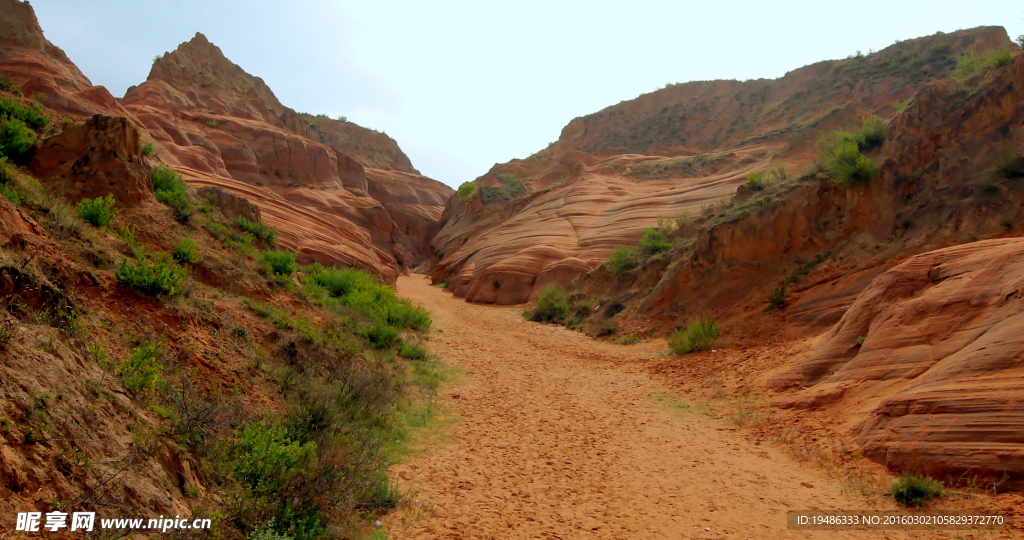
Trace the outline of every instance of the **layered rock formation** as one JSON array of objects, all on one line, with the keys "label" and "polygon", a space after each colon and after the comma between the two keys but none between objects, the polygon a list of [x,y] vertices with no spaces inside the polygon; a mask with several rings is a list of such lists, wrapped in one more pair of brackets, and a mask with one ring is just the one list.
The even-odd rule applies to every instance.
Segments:
[{"label": "layered rock formation", "polygon": [[[174,168],[194,187],[219,187],[257,203],[266,222],[282,231],[280,244],[300,253],[300,261],[361,267],[393,284],[398,274],[427,261],[427,241],[437,229],[436,221],[452,189],[419,174],[392,138],[353,124],[303,116],[281,104],[264,82],[232,63],[201,34],[155,62],[147,81],[117,100],[101,87],[94,87],[60,50],[45,39],[28,3],[4,0],[0,40],[0,72],[21,86],[25,94],[36,96],[56,115],[106,115],[123,117],[74,122],[42,143],[31,170],[72,199],[102,195],[99,191],[79,192],[89,175],[102,174],[121,179],[108,190],[125,204],[136,204],[142,192],[128,184],[148,184],[148,172],[161,162]],[[144,136],[116,144],[113,124],[124,130],[139,129]],[[138,150],[141,143],[154,144],[154,162],[144,166]],[[117,167],[107,167],[110,156],[117,156]]]},{"label": "layered rock formation", "polygon": [[[266,223],[283,231],[280,240],[285,247],[298,251],[303,261],[357,266],[376,273],[391,284],[409,262],[424,258],[423,241],[434,231],[429,217],[437,217],[450,188],[418,174],[391,138],[354,126],[348,129],[361,137],[326,137],[320,133],[344,132],[331,121],[311,125],[292,110],[281,104],[261,79],[249,75],[230,61],[200,33],[195,38],[155,62],[148,81],[126,93],[123,103],[167,154],[165,158],[194,186],[220,186],[256,202]],[[374,164],[405,172],[403,179],[417,187],[370,190],[366,165]],[[352,139],[366,142],[357,149],[386,147],[388,151],[378,151],[373,162],[363,163],[343,150],[353,148]],[[383,170],[376,175],[393,174]]]},{"label": "layered rock formation", "polygon": [[846,411],[865,453],[895,469],[921,471],[937,477],[966,474],[1000,477],[1005,473],[1018,488],[1024,480],[1024,360],[1024,238],[980,241],[930,252],[910,258],[876,278],[808,356],[788,366],[768,381],[778,391],[795,386],[808,388],[794,397],[782,400],[780,406],[814,408],[829,406]]},{"label": "layered rock formation", "polygon": [[969,49],[985,53],[1010,44],[1003,29],[988,27],[906,41],[869,55],[819,63],[796,70],[777,80],[696,82],[674,85],[568,123],[557,142],[532,157],[497,166],[476,181],[480,195],[465,202],[453,197],[444,211],[443,227],[432,243],[439,260],[432,273],[433,279],[447,281],[456,295],[483,302],[519,303],[535,297],[552,275],[565,285],[580,271],[592,270],[607,258],[616,244],[635,244],[643,228],[653,226],[658,218],[721,212],[721,198],[734,194],[749,170],[765,171],[775,163],[784,162],[793,176],[814,162],[817,138],[831,130],[857,128],[869,114],[891,119],[898,104],[905,103],[931,81],[951,74],[957,55]]}]

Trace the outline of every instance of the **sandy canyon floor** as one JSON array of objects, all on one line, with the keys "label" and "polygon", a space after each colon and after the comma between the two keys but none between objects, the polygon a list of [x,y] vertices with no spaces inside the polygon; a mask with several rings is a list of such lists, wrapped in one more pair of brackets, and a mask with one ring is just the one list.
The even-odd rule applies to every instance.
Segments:
[{"label": "sandy canyon floor", "polygon": [[774,445],[757,443],[741,431],[696,415],[674,412],[652,398],[672,391],[645,368],[664,347],[664,342],[624,346],[595,341],[565,328],[522,321],[520,309],[470,304],[430,285],[422,275],[399,278],[398,293],[432,310],[437,330],[427,346],[436,357],[464,371],[458,383],[443,390],[457,419],[451,443],[393,467],[404,493],[412,493],[410,500],[383,520],[393,539],[590,538],[596,539],[763,538],[952,538],[955,533],[918,531],[788,531],[785,511],[804,509],[896,509],[891,500],[867,500],[844,491],[822,471],[797,460]]}]

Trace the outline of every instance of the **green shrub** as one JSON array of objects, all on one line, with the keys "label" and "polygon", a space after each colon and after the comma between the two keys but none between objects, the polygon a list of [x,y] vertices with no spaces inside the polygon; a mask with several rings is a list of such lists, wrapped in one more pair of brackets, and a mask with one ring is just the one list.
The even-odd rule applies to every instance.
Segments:
[{"label": "green shrub", "polygon": [[637,263],[637,258],[634,250],[626,246],[615,246],[612,256],[609,259],[607,264],[610,272],[614,277],[618,277],[633,269]]},{"label": "green shrub", "polygon": [[155,151],[154,148],[153,143],[147,143],[141,146],[141,151],[144,156],[149,156],[153,155]]},{"label": "green shrub", "polygon": [[746,174],[747,181],[744,185],[745,188],[750,191],[763,191],[770,183],[768,172],[756,172],[752,170]]},{"label": "green shrub", "polygon": [[941,497],[943,490],[943,486],[941,482],[922,475],[909,475],[905,473],[898,478],[894,480],[890,487],[890,493],[898,503],[908,506],[920,506],[923,501],[930,498]]},{"label": "green shrub", "polygon": [[893,103],[894,108],[897,113],[902,113],[908,106],[911,100],[910,98],[903,100],[898,100]]},{"label": "green shrub", "polygon": [[401,356],[410,360],[425,360],[427,357],[427,353],[426,349],[420,346],[411,345],[405,344],[401,349],[400,354]]},{"label": "green shrub", "polygon": [[158,200],[174,210],[176,220],[183,223],[187,222],[194,211],[194,206],[188,194],[188,189],[180,174],[176,173],[168,168],[160,167],[153,172],[151,178],[154,189],[154,194]]},{"label": "green shrub", "polygon": [[6,91],[11,92],[15,94],[21,94],[21,87],[15,83],[13,79],[9,75],[5,74],[0,74],[0,91]]},{"label": "green shrub", "polygon": [[316,444],[312,442],[303,444],[290,438],[284,425],[278,422],[260,422],[244,424],[231,450],[235,474],[244,482],[251,491],[258,494],[273,494],[282,488],[294,475],[303,473],[307,464],[316,452]]},{"label": "green shrub", "polygon": [[387,325],[419,331],[426,331],[430,329],[432,322],[428,311],[406,299],[397,298],[393,290],[373,276],[359,269],[327,267],[315,263],[303,268],[302,286],[305,293],[313,298],[321,305],[338,305],[355,309],[370,320],[378,320]]},{"label": "green shrub", "polygon": [[552,283],[545,287],[539,296],[535,307],[529,314],[529,320],[545,323],[562,320],[567,316],[569,309],[567,294],[565,289],[560,285],[556,283]]},{"label": "green shrub", "polygon": [[19,161],[23,160],[30,150],[35,139],[35,133],[28,128],[24,122],[18,119],[0,115],[0,156],[7,157]]},{"label": "green shrub", "polygon": [[640,242],[640,247],[641,251],[646,257],[666,251],[672,248],[672,243],[668,238],[664,232],[654,228],[647,228],[643,230]]},{"label": "green shrub", "polygon": [[988,61],[989,65],[993,67],[1000,67],[1008,64],[1013,56],[1009,48],[996,50],[989,58]]},{"label": "green shrub", "polygon": [[270,247],[275,246],[279,231],[272,227],[267,226],[262,220],[258,220],[255,224],[244,217],[239,216],[235,221],[242,231],[249,233],[258,238],[266,245]]},{"label": "green shrub", "polygon": [[178,262],[184,264],[192,264],[198,262],[199,256],[197,249],[197,244],[189,238],[185,237],[175,244],[172,253],[172,257]]},{"label": "green shrub", "polygon": [[467,202],[473,200],[479,192],[479,187],[477,184],[470,182],[461,184],[457,191],[457,195],[460,201]]},{"label": "green shrub", "polygon": [[23,105],[20,100],[9,96],[2,96],[0,99],[0,116],[18,120],[22,122],[31,129],[39,129],[47,126],[50,122],[43,112],[42,106],[38,104],[28,105]]},{"label": "green shrub", "polygon": [[685,329],[679,329],[673,332],[667,339],[670,348],[678,355],[708,350],[713,347],[719,336],[716,320],[705,315],[699,315],[689,320]]},{"label": "green shrub", "polygon": [[865,151],[881,146],[888,134],[888,127],[886,122],[879,118],[875,117],[870,117],[864,121],[861,129],[855,133],[859,149]]},{"label": "green shrub", "polygon": [[862,154],[857,142],[849,137],[850,133],[836,132],[824,139],[822,143],[823,155],[823,169],[831,175],[833,183],[842,186],[848,186],[858,183],[866,183],[877,176],[878,172],[870,158]]},{"label": "green shrub", "polygon": [[206,121],[206,125],[211,128],[217,128],[219,124],[216,120],[211,120],[207,122]]},{"label": "green shrub", "polygon": [[143,258],[136,258],[130,264],[129,259],[124,258],[115,273],[115,277],[119,282],[148,295],[162,295],[174,296],[182,293],[187,274],[183,269],[179,267],[166,255],[156,257],[153,262]]},{"label": "green shrub", "polygon": [[159,343],[147,341],[132,349],[127,357],[122,361],[117,370],[117,374],[123,385],[134,395],[142,394],[155,387],[161,380],[160,374],[162,370],[159,360],[162,354],[162,347]]},{"label": "green shrub", "polygon": [[395,328],[390,326],[379,320],[359,330],[360,335],[368,341],[374,349],[383,350],[388,349],[399,344],[401,340],[400,332]]},{"label": "green shrub", "polygon": [[978,71],[985,63],[982,57],[976,51],[970,50],[961,54],[957,61],[953,75],[954,79],[964,79],[969,77]]},{"label": "green shrub", "polygon": [[297,255],[291,251],[268,251],[263,254],[260,262],[267,267],[275,274],[288,276],[293,274],[297,269]]},{"label": "green shrub", "polygon": [[490,204],[494,202],[502,203],[507,202],[523,195],[527,192],[525,185],[515,175],[509,174],[497,174],[498,186],[483,186],[479,187],[481,200],[484,205]]},{"label": "green shrub", "polygon": [[77,212],[79,217],[97,227],[101,227],[107,224],[119,211],[114,208],[116,201],[111,193],[103,197],[99,197],[92,199],[82,199],[77,206]]}]

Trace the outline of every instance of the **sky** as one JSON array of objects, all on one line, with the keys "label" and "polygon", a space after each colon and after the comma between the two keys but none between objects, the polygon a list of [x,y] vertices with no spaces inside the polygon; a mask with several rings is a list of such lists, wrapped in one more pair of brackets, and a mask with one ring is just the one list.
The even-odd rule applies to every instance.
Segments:
[{"label": "sky", "polygon": [[741,1],[534,1],[496,2],[300,0],[164,0],[156,3],[131,0],[34,0],[32,4],[47,38],[62,49],[90,80],[118,97],[147,78],[154,56],[170,51],[200,31],[246,72],[263,78],[282,103],[298,111],[340,117],[391,135],[422,173],[454,187],[486,173],[494,164],[528,156],[556,140],[568,121],[673,83],[697,80],[777,78],[803,65],[883,48],[900,40],[985,25],[1004,26],[1012,39],[1024,32],[1024,12],[1020,3],[1003,0],[976,2],[936,0],[913,2],[863,0],[850,3]]}]

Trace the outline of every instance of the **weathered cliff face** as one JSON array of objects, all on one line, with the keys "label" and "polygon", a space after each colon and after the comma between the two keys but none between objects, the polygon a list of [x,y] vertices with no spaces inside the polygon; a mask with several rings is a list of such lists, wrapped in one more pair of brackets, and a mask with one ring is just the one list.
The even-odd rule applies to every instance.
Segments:
[{"label": "weathered cliff face", "polygon": [[[318,129],[312,129],[298,114],[281,104],[261,79],[249,75],[230,61],[200,33],[194,39],[156,61],[147,82],[128,91],[122,103],[158,146],[158,156],[170,163],[193,186],[220,186],[259,204],[264,221],[282,231],[281,244],[300,253],[302,261],[356,266],[374,272],[391,284],[406,267],[405,262],[423,258],[425,238],[434,231],[432,223],[419,215],[439,215],[443,198],[452,192],[447,186],[411,173],[406,178],[417,184],[416,191],[422,195],[409,215],[405,204],[391,201],[392,190],[377,190],[371,196],[364,164],[338,147],[321,141]],[[368,141],[392,142],[393,154],[405,160],[394,167],[414,170],[392,140],[384,136],[383,140],[356,126]]]},{"label": "weathered cliff face", "polygon": [[767,382],[772,388],[807,387],[802,391],[777,403],[784,408],[831,408],[848,413],[864,453],[894,469],[923,471],[937,477],[965,474],[1001,477],[1006,472],[1012,485],[1021,486],[1024,479],[1024,373],[1024,238],[1009,238],[974,242],[913,256],[875,279],[808,356],[782,369]]},{"label": "weathered cliff face", "polygon": [[71,202],[77,202],[84,198],[102,197],[111,194],[122,205],[139,205],[143,200],[153,200],[151,183],[144,163],[139,143],[140,135],[127,119],[100,115],[96,115],[85,122],[66,125],[61,132],[44,140],[34,152],[29,168],[37,178],[60,193]]},{"label": "weathered cliff face", "polygon": [[[957,55],[967,50],[986,52],[1011,45],[1003,29],[987,27],[905,41],[873,54],[839,61],[827,61],[797,69],[778,80],[697,82],[674,85],[570,122],[555,144],[529,158],[497,166],[476,181],[480,194],[467,201],[451,198],[442,217],[443,227],[431,244],[439,260],[431,274],[436,281],[447,280],[456,295],[480,302],[520,303],[536,297],[544,285],[555,280],[567,286],[575,275],[596,268],[618,244],[635,244],[644,228],[653,226],[659,217],[724,213],[731,221],[736,217],[722,197],[730,197],[745,180],[747,171],[765,171],[778,162],[786,163],[790,176],[798,176],[815,163],[818,137],[833,130],[858,128],[866,116],[894,117],[897,102],[905,103],[933,80],[951,75]],[[779,225],[753,224],[757,237],[774,243],[787,218],[779,217]],[[744,280],[758,278],[746,268],[736,275],[738,292]],[[805,208],[797,203],[786,216],[800,222]],[[813,256],[820,242],[815,240],[796,250]],[[834,322],[839,316],[833,312],[821,320]],[[618,286],[610,283],[604,290],[613,295]],[[640,278],[650,288],[659,280]],[[756,248],[766,253],[783,246]],[[851,195],[831,194],[845,199]]]}]

